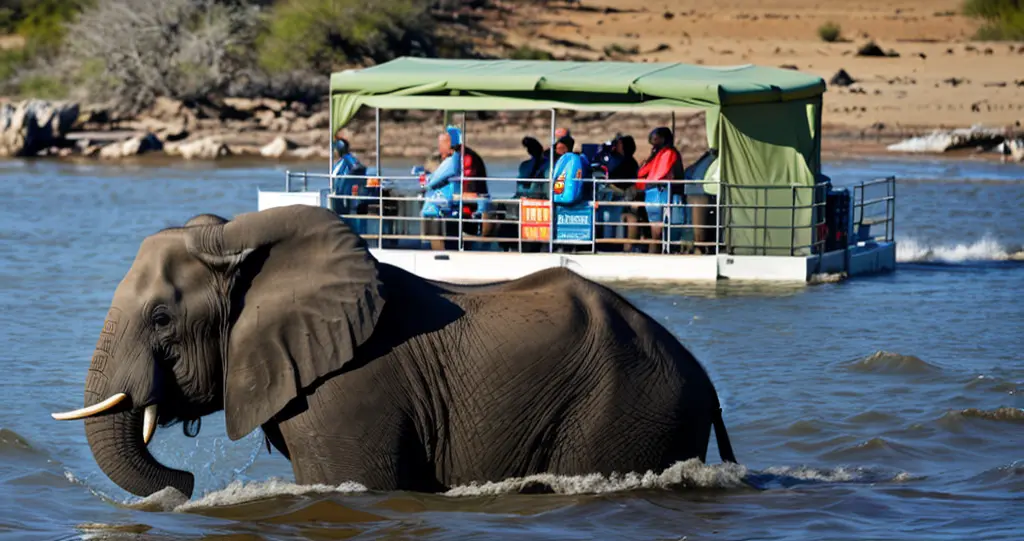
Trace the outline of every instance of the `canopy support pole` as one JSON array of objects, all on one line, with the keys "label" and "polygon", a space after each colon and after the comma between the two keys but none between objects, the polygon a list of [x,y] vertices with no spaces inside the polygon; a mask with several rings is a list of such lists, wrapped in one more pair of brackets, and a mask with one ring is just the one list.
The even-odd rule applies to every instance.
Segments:
[{"label": "canopy support pole", "polygon": [[556,142],[555,138],[556,124],[556,110],[551,108],[550,140],[549,155],[549,199],[550,219],[551,225],[549,229],[549,253],[553,253],[553,241],[555,233],[555,228],[554,226],[556,221],[553,197],[554,172],[555,166],[555,154],[554,149]]},{"label": "canopy support pole", "polygon": [[673,135],[676,140],[679,140],[676,136],[676,115],[675,111],[671,111],[671,130]]},{"label": "canopy support pole", "polygon": [[[328,156],[328,174],[333,175],[334,161],[335,131],[333,119],[333,99],[329,99],[329,141],[328,145],[329,149]],[[333,178],[329,178],[329,193],[333,194],[334,184]],[[330,95],[329,98],[333,98]]]},{"label": "canopy support pole", "polygon": [[[376,161],[376,178],[382,179],[381,149],[380,134],[381,136],[380,115],[380,107],[375,108],[375,121],[376,143],[375,157]],[[383,233],[383,186],[378,186],[378,212],[379,216],[378,231],[378,240],[377,249],[383,249],[382,237]],[[367,181],[367,188],[370,183]]]}]

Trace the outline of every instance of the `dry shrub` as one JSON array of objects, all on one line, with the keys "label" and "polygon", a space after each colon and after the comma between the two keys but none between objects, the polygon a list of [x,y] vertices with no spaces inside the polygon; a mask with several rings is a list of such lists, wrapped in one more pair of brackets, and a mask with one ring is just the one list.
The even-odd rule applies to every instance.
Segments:
[{"label": "dry shrub", "polygon": [[240,3],[204,0],[99,0],[95,8],[85,12],[68,29],[64,46],[63,67],[76,74],[90,98],[111,101],[127,111],[136,111],[150,104],[156,96],[166,96],[186,100],[223,92],[233,79],[250,62],[251,46],[259,27],[258,10]]}]

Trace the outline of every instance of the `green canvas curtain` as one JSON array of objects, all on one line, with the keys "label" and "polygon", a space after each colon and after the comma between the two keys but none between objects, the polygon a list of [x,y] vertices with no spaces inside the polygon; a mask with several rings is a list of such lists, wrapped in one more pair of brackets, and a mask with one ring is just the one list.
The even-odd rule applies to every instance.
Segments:
[{"label": "green canvas curtain", "polygon": [[807,255],[812,238],[813,213],[811,207],[815,200],[815,181],[820,169],[820,140],[817,130],[817,113],[820,109],[820,99],[792,101],[780,104],[758,104],[723,107],[718,119],[716,134],[719,151],[719,178],[727,187],[721,203],[730,205],[723,218],[730,227],[727,243],[736,255],[789,255],[792,246],[796,255]]}]

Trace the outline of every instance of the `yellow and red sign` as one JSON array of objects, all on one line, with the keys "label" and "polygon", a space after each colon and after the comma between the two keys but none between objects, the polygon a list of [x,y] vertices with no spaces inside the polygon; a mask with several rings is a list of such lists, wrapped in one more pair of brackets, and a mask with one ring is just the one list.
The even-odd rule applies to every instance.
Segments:
[{"label": "yellow and red sign", "polygon": [[520,200],[520,207],[521,237],[524,240],[541,241],[549,241],[551,232],[551,208],[550,201],[537,199],[524,198]]}]

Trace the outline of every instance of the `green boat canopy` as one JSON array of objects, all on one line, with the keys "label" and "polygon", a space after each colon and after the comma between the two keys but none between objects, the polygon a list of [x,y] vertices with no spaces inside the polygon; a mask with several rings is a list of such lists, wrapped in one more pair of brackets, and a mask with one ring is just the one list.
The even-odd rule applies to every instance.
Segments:
[{"label": "green boat canopy", "polygon": [[[813,241],[811,204],[817,199],[814,188],[820,169],[820,136],[822,95],[827,88],[822,78],[793,70],[750,65],[718,67],[672,63],[512,60],[468,60],[401,58],[372,67],[333,73],[330,78],[332,132],[351,121],[360,108],[457,111],[540,110],[661,111],[698,108],[705,110],[708,147],[718,151],[718,157],[704,178],[716,182],[703,188],[730,206],[722,218],[731,225],[727,242],[737,254],[789,255],[791,246],[807,246]],[[683,155],[695,159],[703,149],[692,149]],[[790,206],[801,207],[792,213]]]}]

